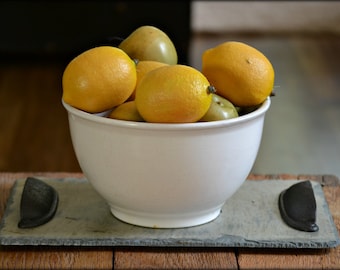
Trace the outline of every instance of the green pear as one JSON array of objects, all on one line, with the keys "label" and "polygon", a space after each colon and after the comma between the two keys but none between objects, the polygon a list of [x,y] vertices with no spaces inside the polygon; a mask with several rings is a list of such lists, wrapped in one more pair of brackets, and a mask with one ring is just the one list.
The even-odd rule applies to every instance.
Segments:
[{"label": "green pear", "polygon": [[143,60],[149,60],[161,62],[172,65],[173,64],[177,64],[178,60],[177,52],[175,47],[168,35],[158,28],[153,26],[146,25],[138,28],[134,31],[119,44],[118,47],[128,54],[132,59]]},{"label": "green pear", "polygon": [[212,95],[212,101],[210,106],[207,112],[200,120],[202,122],[224,120],[238,117],[238,113],[236,107],[228,100],[221,96],[214,93]]}]

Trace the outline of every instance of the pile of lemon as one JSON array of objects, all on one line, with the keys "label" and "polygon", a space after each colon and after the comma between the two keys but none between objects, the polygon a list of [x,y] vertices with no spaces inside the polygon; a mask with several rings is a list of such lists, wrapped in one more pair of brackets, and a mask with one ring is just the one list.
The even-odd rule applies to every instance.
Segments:
[{"label": "pile of lemon", "polygon": [[[63,95],[63,100],[71,106],[90,113],[97,113],[112,110],[108,117],[116,119],[132,121],[144,121],[154,123],[190,123],[203,121],[217,98],[226,99],[235,109],[252,107],[260,105],[272,92],[274,84],[274,70],[272,64],[265,55],[255,48],[242,42],[232,41],[227,41],[203,52],[202,57],[202,68],[199,70],[188,65],[178,64],[176,50],[168,36],[161,30],[153,26],[142,26],[136,30],[118,46],[98,46],[85,51],[70,61],[64,71],[62,79]],[[167,54],[170,58],[157,55],[157,47],[164,47],[164,39],[167,43],[168,49]],[[137,48],[137,43],[135,39],[144,39],[143,48]],[[130,46],[126,45],[131,39]]]}]

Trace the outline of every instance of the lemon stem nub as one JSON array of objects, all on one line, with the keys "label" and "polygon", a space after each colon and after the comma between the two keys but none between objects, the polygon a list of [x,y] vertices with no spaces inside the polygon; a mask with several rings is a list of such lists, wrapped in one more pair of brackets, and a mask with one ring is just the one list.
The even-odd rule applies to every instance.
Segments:
[{"label": "lemon stem nub", "polygon": [[207,92],[211,94],[216,93],[216,90],[214,86],[210,85],[209,85],[207,89],[209,91]]},{"label": "lemon stem nub", "polygon": [[134,58],[131,60],[133,60],[136,66],[137,66],[138,62],[139,64],[139,59]]}]

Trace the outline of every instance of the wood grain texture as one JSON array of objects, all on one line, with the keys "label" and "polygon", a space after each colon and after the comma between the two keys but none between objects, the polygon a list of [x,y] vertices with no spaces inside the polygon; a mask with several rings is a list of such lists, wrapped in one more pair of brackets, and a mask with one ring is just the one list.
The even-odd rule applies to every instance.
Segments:
[{"label": "wood grain texture", "polygon": [[61,102],[62,90],[61,81],[64,65],[58,62],[38,63],[6,62],[4,63],[0,61],[0,121],[1,125],[0,132],[0,171],[80,171],[72,146],[68,125],[67,113],[62,106]]},{"label": "wood grain texture", "polygon": [[96,248],[58,247],[48,247],[44,246],[32,247],[9,247],[0,247],[0,268],[3,269],[75,269],[112,269],[113,253],[111,248]]},{"label": "wood grain texture", "polygon": [[116,248],[114,258],[114,269],[238,269],[236,256],[233,249],[220,249],[218,248],[214,249],[182,248],[164,248],[160,249],[152,248],[146,248],[140,249],[132,248]]}]

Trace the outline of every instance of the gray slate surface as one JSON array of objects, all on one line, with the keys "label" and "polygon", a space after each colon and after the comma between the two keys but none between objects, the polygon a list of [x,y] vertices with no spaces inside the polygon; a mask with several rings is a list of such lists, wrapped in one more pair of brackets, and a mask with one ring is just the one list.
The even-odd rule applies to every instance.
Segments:
[{"label": "gray slate surface", "polygon": [[321,185],[316,182],[312,182],[317,205],[317,223],[319,227],[319,232],[304,232],[293,229],[286,225],[281,218],[278,207],[278,197],[281,191],[296,183],[299,180],[278,180],[246,181],[235,195],[227,201],[219,217],[210,223],[190,228],[176,229],[164,229],[144,228],[124,223],[115,218],[104,201],[94,190],[86,179],[68,179],[42,179],[52,186],[58,191],[60,200],[56,215],[51,221],[39,227],[28,229],[21,229],[17,226],[20,216],[20,201],[25,178],[17,180],[7,205],[5,215],[0,225],[0,245],[41,245],[64,246],[157,246],[190,247],[245,247],[268,248],[331,248],[340,244],[339,236],[328,207]]}]

